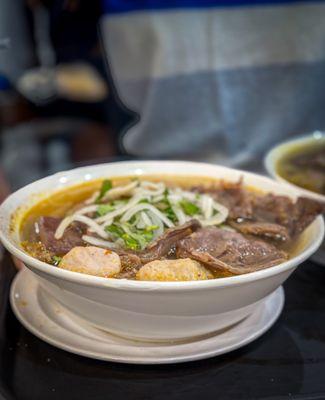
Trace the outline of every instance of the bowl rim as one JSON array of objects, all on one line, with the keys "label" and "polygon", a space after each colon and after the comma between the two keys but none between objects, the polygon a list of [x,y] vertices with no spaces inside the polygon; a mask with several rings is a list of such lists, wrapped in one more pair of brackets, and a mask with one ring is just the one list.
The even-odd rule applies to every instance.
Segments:
[{"label": "bowl rim", "polygon": [[285,184],[291,188],[296,190],[298,194],[307,196],[320,201],[325,201],[325,195],[315,192],[309,190],[301,187],[290,182],[280,175],[278,173],[276,169],[276,165],[281,158],[287,153],[286,148],[290,149],[291,146],[297,144],[310,143],[317,140],[325,142],[325,131],[315,131],[315,132],[306,134],[301,136],[297,136],[288,140],[279,143],[272,147],[266,154],[264,158],[264,165],[266,170],[270,176],[279,182]]},{"label": "bowl rim", "polygon": [[[323,240],[325,231],[324,221],[322,216],[318,216],[312,224],[316,225],[318,231],[314,241],[308,245],[305,249],[294,257],[282,263],[272,267],[250,273],[228,277],[208,280],[194,281],[160,282],[162,281],[141,281],[100,277],[66,270],[59,268],[41,261],[31,256],[22,250],[19,246],[12,243],[9,238],[11,234],[7,234],[0,225],[0,239],[6,249],[24,263],[29,269],[29,265],[39,271],[42,275],[47,274],[60,279],[86,286],[123,290],[140,291],[149,291],[153,290],[160,291],[189,290],[233,286],[240,285],[272,276],[294,268],[304,261],[317,250]],[[124,161],[100,164],[89,166],[76,168],[56,173],[35,181],[10,194],[0,206],[0,219],[6,205],[11,201],[12,197],[37,185],[51,179],[58,178],[63,175],[81,172],[93,168],[104,168],[113,164],[118,167],[118,165],[128,166],[133,168],[139,165],[148,165],[152,163],[166,165],[170,163],[178,165],[197,166],[208,166],[220,168],[222,170],[230,170],[239,175],[255,177],[267,181],[280,188],[284,185],[268,177],[253,173],[208,163],[204,163],[185,161],[163,160],[147,160],[145,161]],[[293,196],[298,195],[294,190],[290,189]],[[70,182],[68,186],[72,186],[78,182]]]}]

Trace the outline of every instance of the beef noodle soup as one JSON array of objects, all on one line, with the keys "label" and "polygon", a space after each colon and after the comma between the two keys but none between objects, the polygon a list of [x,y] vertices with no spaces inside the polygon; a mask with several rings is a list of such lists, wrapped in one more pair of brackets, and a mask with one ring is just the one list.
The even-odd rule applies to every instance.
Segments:
[{"label": "beef noodle soup", "polygon": [[21,225],[21,235],[22,247],[32,256],[57,268],[109,278],[166,281],[204,280],[248,273],[274,266],[288,259],[290,246],[324,208],[319,202],[301,197],[294,202],[288,197],[262,193],[244,186],[242,181],[232,183],[205,178],[148,176],[140,179],[130,178],[120,178],[95,181],[64,189],[39,202],[26,212]]},{"label": "beef noodle soup", "polygon": [[277,173],[288,181],[300,187],[320,194],[325,195],[325,141],[318,143],[313,143],[306,145],[295,147],[277,163]]}]

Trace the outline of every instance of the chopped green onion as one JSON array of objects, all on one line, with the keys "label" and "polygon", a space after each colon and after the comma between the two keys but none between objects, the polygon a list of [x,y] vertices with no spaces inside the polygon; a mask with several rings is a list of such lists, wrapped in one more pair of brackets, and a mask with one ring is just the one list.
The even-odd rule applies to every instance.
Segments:
[{"label": "chopped green onion", "polygon": [[171,206],[168,207],[163,211],[170,220],[174,223],[175,223],[179,220],[178,219]]},{"label": "chopped green onion", "polygon": [[151,232],[158,229],[159,228],[158,225],[149,225],[151,226],[146,226],[145,231],[147,232]]},{"label": "chopped green onion", "polygon": [[98,206],[97,211],[97,216],[103,216],[112,211],[115,210],[115,207],[110,204],[102,204]]},{"label": "chopped green onion", "polygon": [[116,236],[120,238],[121,237],[124,235],[124,230],[122,228],[115,224],[110,224],[112,225],[108,225],[104,228],[106,232],[111,233]]},{"label": "chopped green onion", "polygon": [[186,214],[190,216],[196,215],[197,214],[200,212],[200,208],[198,206],[191,202],[187,200],[181,200],[179,203],[185,213]]},{"label": "chopped green onion", "polygon": [[53,256],[52,258],[52,262],[54,266],[58,266],[60,263],[62,259],[62,257],[58,256]]},{"label": "chopped green onion", "polygon": [[132,250],[139,250],[140,246],[137,240],[133,237],[126,233],[125,232],[122,236],[122,240],[123,239],[126,246],[128,248]]},{"label": "chopped green onion", "polygon": [[97,203],[101,200],[110,189],[112,189],[113,186],[111,180],[104,180],[101,187],[100,192],[95,201]]}]

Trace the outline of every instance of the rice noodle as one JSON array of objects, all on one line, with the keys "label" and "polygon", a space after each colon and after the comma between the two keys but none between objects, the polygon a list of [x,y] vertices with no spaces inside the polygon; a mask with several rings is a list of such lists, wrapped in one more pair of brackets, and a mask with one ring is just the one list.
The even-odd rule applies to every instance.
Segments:
[{"label": "rice noodle", "polygon": [[146,213],[147,212],[142,211],[140,214],[145,226],[149,226],[153,224],[152,223],[150,219]]},{"label": "rice noodle", "polygon": [[[192,218],[197,219],[203,226],[210,225],[219,225],[225,222],[228,216],[228,209],[216,201],[208,194],[202,194],[186,191],[178,187],[167,188],[163,182],[133,181],[123,186],[115,187],[108,190],[98,204],[94,204],[100,193],[98,190],[84,202],[85,206],[77,210],[71,215],[63,219],[57,228],[55,235],[56,240],[62,238],[66,228],[75,221],[87,225],[88,231],[93,233],[97,236],[83,235],[83,240],[88,243],[111,249],[124,246],[124,241],[119,234],[109,232],[104,229],[113,223],[118,225],[116,229],[120,228],[128,235],[135,237],[142,248],[145,239],[141,237],[141,231],[152,225],[158,226],[152,231],[154,240],[162,235],[166,227],[171,228],[185,223]],[[91,217],[85,215],[97,212],[99,206],[114,206],[114,209],[104,215]],[[171,210],[175,216],[176,224],[169,217]],[[189,212],[181,202],[189,202]]]},{"label": "rice noodle", "polygon": [[116,243],[101,239],[91,236],[87,235],[83,235],[82,238],[82,240],[89,244],[100,247],[103,247],[108,249],[115,250],[119,248],[120,246],[119,247]]},{"label": "rice noodle", "polygon": [[134,190],[138,184],[137,180],[132,182],[124,186],[118,186],[109,190],[103,197],[101,201],[118,199],[120,197],[125,196],[132,195]]},{"label": "rice noodle", "polygon": [[108,233],[99,225],[93,220],[91,218],[81,215],[74,214],[74,215],[67,217],[61,221],[55,233],[55,239],[61,239],[63,235],[65,230],[71,223],[75,221],[83,223],[90,227],[92,231],[97,233],[100,237],[104,238],[108,238]]},{"label": "rice noodle", "polygon": [[155,207],[153,205],[146,203],[141,203],[128,210],[123,216],[121,219],[121,222],[125,222],[129,221],[132,217],[133,215],[142,210],[149,210],[164,222],[165,225],[170,228],[174,226],[173,222]]},{"label": "rice noodle", "polygon": [[95,219],[97,223],[101,223],[106,222],[106,224],[110,221],[111,221],[116,217],[124,213],[128,210],[130,209],[140,201],[144,199],[142,196],[134,196],[126,205],[122,206],[116,210],[113,211]]}]

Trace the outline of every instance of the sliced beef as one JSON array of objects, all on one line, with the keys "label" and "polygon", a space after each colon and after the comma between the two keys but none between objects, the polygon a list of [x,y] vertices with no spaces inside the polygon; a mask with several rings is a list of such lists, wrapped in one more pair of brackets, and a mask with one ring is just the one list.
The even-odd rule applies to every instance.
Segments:
[{"label": "sliced beef", "polygon": [[292,235],[292,236],[296,236],[303,232],[314,220],[317,216],[325,212],[325,204],[308,198],[299,197],[295,204],[294,209],[292,213],[292,218],[289,223],[288,226]]},{"label": "sliced beef", "polygon": [[253,217],[256,222],[268,222],[277,224],[286,227],[290,237],[293,238],[299,234],[310,225],[317,216],[325,212],[325,205],[315,200],[303,197],[299,197],[296,202],[285,196],[277,196],[271,194],[255,197],[253,207],[254,210]]},{"label": "sliced beef", "polygon": [[277,240],[286,241],[290,239],[289,233],[287,228],[281,225],[273,223],[266,222],[250,221],[245,221],[240,222],[234,221],[229,221],[230,226],[243,234],[247,235],[251,235],[263,237],[268,239],[272,239]]},{"label": "sliced beef", "polygon": [[213,270],[235,274],[243,274],[263,269],[279,264],[287,259],[286,253],[278,249],[274,246],[261,240],[250,238],[245,238],[242,234],[214,227],[206,227],[179,241],[177,245],[176,254],[178,258],[192,258],[202,263]]},{"label": "sliced beef", "polygon": [[238,182],[234,183],[221,181],[217,187],[208,188],[204,187],[197,187],[193,189],[202,193],[206,193],[210,194],[213,198],[221,204],[228,208],[229,212],[229,218],[233,219],[242,218],[250,218],[253,212],[252,205],[252,193],[251,193],[243,187],[242,180],[241,178]]},{"label": "sliced beef", "polygon": [[151,244],[144,250],[137,255],[140,257],[142,263],[146,263],[155,260],[160,259],[175,251],[176,243],[180,240],[191,234],[201,227],[200,223],[196,220],[192,220],[182,225],[178,226],[174,228],[167,229],[164,234]]},{"label": "sliced beef", "polygon": [[192,188],[196,191],[210,193],[216,200],[228,208],[229,212],[228,223],[237,230],[243,233],[261,237],[284,241],[292,239],[306,228],[316,217],[316,216],[325,212],[325,205],[311,199],[301,197],[295,202],[287,196],[283,196],[270,194],[265,195],[251,192],[243,187],[242,179],[238,183],[221,182],[219,186],[211,188],[200,187]]},{"label": "sliced beef", "polygon": [[41,217],[38,222],[39,230],[39,236],[40,240],[48,251],[52,252],[56,255],[63,255],[69,252],[73,248],[77,246],[84,245],[84,243],[81,238],[83,234],[83,228],[81,224],[73,223],[66,229],[62,238],[58,240],[54,237],[55,232],[61,220],[60,218],[50,217]]}]

